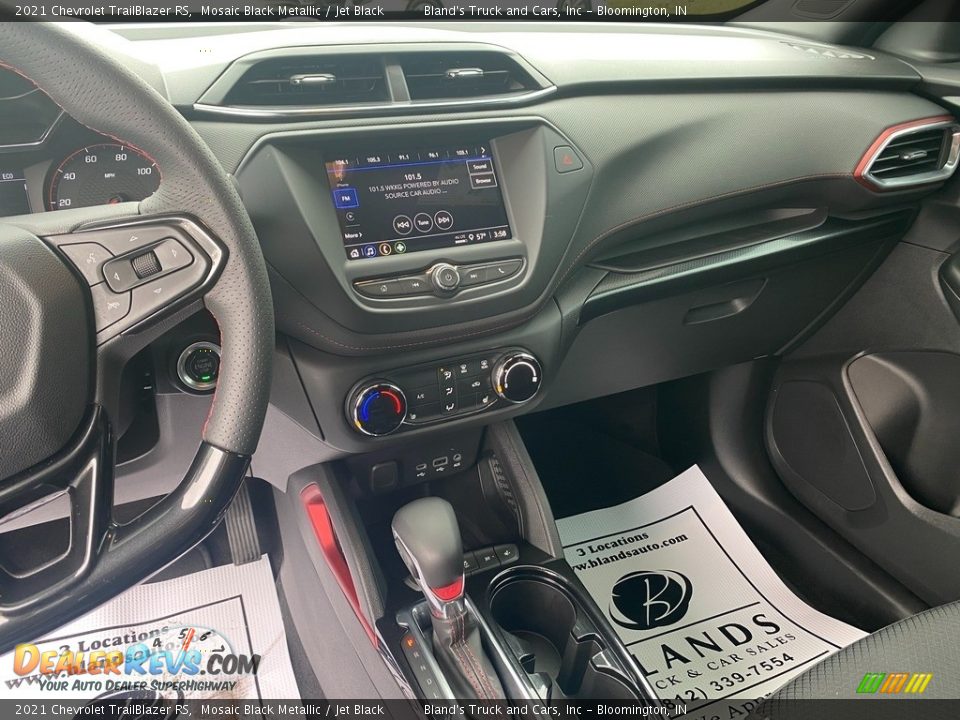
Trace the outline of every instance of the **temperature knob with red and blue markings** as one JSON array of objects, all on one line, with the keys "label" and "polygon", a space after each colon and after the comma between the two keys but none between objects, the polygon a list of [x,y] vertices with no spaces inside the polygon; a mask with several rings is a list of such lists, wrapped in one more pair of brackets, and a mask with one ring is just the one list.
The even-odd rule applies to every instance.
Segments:
[{"label": "temperature knob with red and blue markings", "polygon": [[380,436],[390,434],[400,427],[406,416],[407,404],[405,395],[399,387],[390,383],[379,382],[361,387],[354,395],[350,405],[351,419],[356,428],[361,432],[373,436]]}]

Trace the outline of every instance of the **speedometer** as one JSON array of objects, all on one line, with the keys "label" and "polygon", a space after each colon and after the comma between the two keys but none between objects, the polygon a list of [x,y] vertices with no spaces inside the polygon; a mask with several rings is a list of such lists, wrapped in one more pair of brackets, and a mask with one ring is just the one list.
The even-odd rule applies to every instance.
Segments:
[{"label": "speedometer", "polygon": [[56,210],[142,200],[155,192],[159,186],[160,174],[156,163],[141,151],[119,143],[101,143],[87,146],[79,149],[62,161],[50,178],[48,197],[48,209]]}]

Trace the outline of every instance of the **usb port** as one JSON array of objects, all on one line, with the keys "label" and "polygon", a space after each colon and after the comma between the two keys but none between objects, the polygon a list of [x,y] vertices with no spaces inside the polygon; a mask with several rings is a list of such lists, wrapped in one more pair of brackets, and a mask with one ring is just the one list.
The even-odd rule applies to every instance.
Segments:
[{"label": "usb port", "polygon": [[447,456],[438,457],[433,459],[432,464],[434,468],[444,467],[449,464],[449,460]]}]

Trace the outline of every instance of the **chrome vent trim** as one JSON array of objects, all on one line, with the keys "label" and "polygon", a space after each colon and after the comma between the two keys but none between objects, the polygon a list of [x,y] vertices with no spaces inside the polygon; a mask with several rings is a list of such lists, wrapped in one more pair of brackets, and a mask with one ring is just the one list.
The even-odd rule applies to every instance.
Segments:
[{"label": "chrome vent trim", "polygon": [[[887,190],[898,190],[943,181],[951,177],[960,162],[960,123],[954,120],[947,119],[903,128],[892,133],[868,158],[862,177],[876,188]],[[908,172],[912,166],[918,172]]]},{"label": "chrome vent trim", "polygon": [[300,56],[266,59],[250,67],[229,91],[224,101],[225,105],[233,107],[300,107],[304,106],[333,107],[345,105],[353,106],[390,101],[390,92],[382,57],[372,54],[351,54],[340,56]]},{"label": "chrome vent trim", "polygon": [[480,100],[490,97],[517,95],[535,90],[540,87],[531,74],[507,53],[486,50],[432,51],[407,52],[396,56],[396,62],[404,76],[410,99],[416,101]]},{"label": "chrome vent trim", "polygon": [[[534,103],[556,92],[558,88],[521,57],[504,48],[486,43],[442,43],[387,43],[372,51],[368,45],[289,47],[257,52],[238,58],[223,72],[192,106],[197,113],[235,119],[268,120],[396,115],[516,106]],[[362,59],[377,61],[383,82],[377,84],[377,93],[363,97],[335,96],[343,74],[337,67],[350,67]],[[249,102],[243,91],[253,79],[266,88],[259,101]],[[274,101],[268,94],[276,89]]]},{"label": "chrome vent trim", "polygon": [[476,108],[523,105],[540,100],[556,92],[555,85],[525,93],[506,96],[497,96],[479,99],[382,103],[376,103],[350,106],[274,107],[243,107],[221,106],[199,103],[193,104],[193,109],[198,112],[237,118],[260,119],[281,119],[291,117],[325,117],[419,113],[424,111],[445,110],[468,110]]}]

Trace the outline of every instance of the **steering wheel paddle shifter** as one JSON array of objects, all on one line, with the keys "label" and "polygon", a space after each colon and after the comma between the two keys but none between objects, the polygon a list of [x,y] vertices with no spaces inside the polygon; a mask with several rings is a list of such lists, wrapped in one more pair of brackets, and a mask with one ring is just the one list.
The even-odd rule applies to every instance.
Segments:
[{"label": "steering wheel paddle shifter", "polygon": [[392,530],[397,549],[413,578],[418,582],[430,609],[432,618],[432,642],[435,658],[456,696],[490,700],[504,698],[504,691],[489,659],[485,654],[477,622],[465,601],[465,587],[462,544],[456,515],[450,503],[440,498],[430,497],[414,501],[399,509],[393,519]]}]

